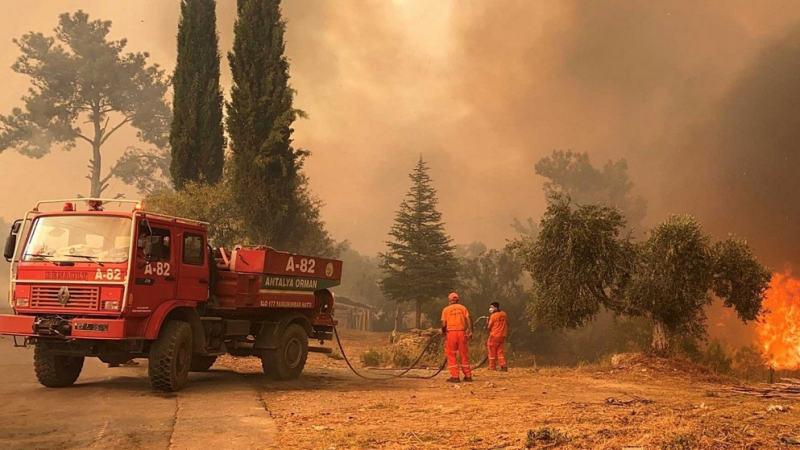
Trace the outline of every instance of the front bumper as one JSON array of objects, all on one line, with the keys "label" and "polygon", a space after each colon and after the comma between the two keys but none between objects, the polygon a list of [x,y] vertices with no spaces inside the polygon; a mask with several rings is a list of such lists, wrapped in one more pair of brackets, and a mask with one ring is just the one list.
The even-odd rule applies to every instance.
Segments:
[{"label": "front bumper", "polygon": [[125,319],[94,319],[84,318],[62,319],[57,326],[40,317],[23,315],[0,315],[0,335],[6,335],[30,337],[40,337],[72,339],[120,340],[126,338]]}]

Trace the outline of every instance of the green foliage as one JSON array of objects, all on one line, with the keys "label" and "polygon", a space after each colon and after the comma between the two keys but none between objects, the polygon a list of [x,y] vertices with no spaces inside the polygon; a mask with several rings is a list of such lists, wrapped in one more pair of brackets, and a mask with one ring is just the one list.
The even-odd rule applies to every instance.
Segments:
[{"label": "green foliage", "polygon": [[585,325],[604,309],[629,317],[646,317],[653,323],[655,350],[665,351],[666,334],[686,334],[695,338],[705,334],[705,317],[703,308],[710,303],[712,293],[722,298],[726,306],[735,308],[743,322],[757,317],[769,280],[769,270],[757,261],[743,241],[731,239],[714,244],[695,219],[687,216],[673,216],[653,229],[646,241],[636,244],[627,236],[620,236],[626,222],[616,208],[597,205],[574,205],[564,196],[554,196],[548,207],[537,239],[523,238],[511,243],[511,248],[522,260],[533,279],[533,298],[529,310],[533,327],[546,326],[556,329],[577,328]]},{"label": "green foliage", "polygon": [[523,274],[522,262],[509,249],[499,250],[494,249],[483,251],[471,258],[465,258],[461,260],[458,288],[460,295],[467,299],[481,311],[488,309],[490,303],[497,300],[503,309],[519,303],[526,297],[521,281]]},{"label": "green foliage", "polygon": [[524,224],[517,218],[515,218],[512,223],[512,227],[516,230],[515,231],[526,237],[533,239],[537,237],[540,230],[539,225],[534,219],[529,217]]},{"label": "green foliage", "polygon": [[148,210],[164,214],[208,222],[208,234],[210,242],[213,246],[230,248],[236,245],[244,245],[251,244],[247,237],[233,197],[230,183],[226,180],[214,185],[190,182],[185,184],[182,190],[173,192],[165,191],[158,192],[145,199],[145,206]]},{"label": "green foliage", "polygon": [[736,375],[747,381],[756,380],[763,376],[767,370],[767,364],[762,355],[761,349],[754,344],[749,346],[744,346],[738,349],[734,354],[732,360],[732,368]]},{"label": "green foliage", "polygon": [[134,147],[129,147],[115,165],[112,170],[113,175],[129,185],[134,185],[140,195],[147,196],[160,192],[168,192],[172,190],[169,180],[171,156],[168,149],[158,149],[144,150]]},{"label": "green foliage", "polygon": [[182,0],[177,40],[177,62],[172,80],[174,92],[173,112],[174,116],[170,134],[170,144],[172,151],[170,170],[174,184],[179,190],[188,182],[216,183],[222,178],[224,159],[223,114],[223,97],[220,85],[220,59],[216,21],[216,0]]},{"label": "green foliage", "polygon": [[[639,230],[643,229],[641,222],[646,215],[647,206],[645,200],[640,196],[632,196],[633,183],[629,179],[627,172],[627,162],[623,159],[606,163],[602,170],[596,169],[591,163],[588,153],[578,153],[570,151],[554,151],[551,155],[538,161],[535,166],[536,173],[546,179],[544,185],[545,197],[550,202],[568,196],[576,205],[604,205],[616,207],[627,219],[626,223]],[[534,240],[539,233],[539,224],[529,217],[525,224],[515,218],[512,227],[519,233]]]},{"label": "green foliage", "polygon": [[301,241],[307,238],[303,224],[303,211],[308,212],[308,198],[303,195],[304,180],[300,173],[304,159],[309,152],[294,149],[291,144],[292,125],[300,112],[292,107],[294,92],[289,85],[289,64],[284,54],[284,36],[286,23],[282,18],[278,0],[238,0],[237,5],[238,17],[234,27],[233,50],[228,54],[233,78],[230,101],[227,105],[227,125],[232,151],[232,189],[249,236],[257,243],[292,250],[301,246]]},{"label": "green foliage", "polygon": [[753,298],[763,298],[768,287],[772,274],[770,270],[758,262],[745,240],[731,236],[725,240],[714,243],[713,254],[714,276],[712,288],[717,296],[724,299],[724,306],[734,308],[741,320],[746,321],[756,320],[761,310],[761,302],[754,302]]},{"label": "green foliage", "polygon": [[715,340],[710,343],[703,356],[703,363],[715,373],[722,374],[731,373],[733,360],[728,355],[721,343],[717,340]]},{"label": "green foliage", "polygon": [[333,352],[329,353],[325,353],[325,356],[329,358],[337,361],[341,361],[345,359],[343,357],[338,351],[334,349]]},{"label": "green foliage", "polygon": [[229,54],[233,83],[227,121],[232,153],[228,164],[224,164],[221,119],[222,94],[219,85],[219,61],[214,0],[182,1],[178,41],[179,55],[174,78],[176,115],[170,137],[174,146],[170,168],[179,192],[167,192],[154,186],[149,189],[149,205],[164,213],[198,219],[210,222],[210,234],[216,246],[267,244],[280,250],[335,258],[342,250],[325,229],[320,213],[322,202],[310,192],[307,179],[301,170],[306,151],[295,151],[291,146],[291,125],[300,112],[292,108],[293,92],[288,84],[288,62],[283,54],[285,23],[281,18],[278,0],[241,0],[237,3],[239,16],[234,27],[234,49]]},{"label": "green foliage", "polygon": [[510,248],[521,260],[525,269],[533,276],[533,300],[528,308],[533,328],[545,325],[555,329],[576,328],[585,325],[597,315],[603,307],[621,313],[626,311],[626,306],[621,298],[621,288],[629,272],[634,249],[627,238],[619,237],[625,225],[624,217],[615,208],[599,205],[580,205],[573,208],[568,197],[554,197],[542,220],[541,230],[537,239],[523,238],[510,243]]},{"label": "green foliage", "polygon": [[[336,242],[326,229],[325,224],[321,217],[321,208],[325,205],[319,198],[310,192],[307,179],[301,172],[298,176],[298,184],[295,194],[295,219],[292,231],[292,239],[286,242],[281,249],[298,253],[336,259],[341,254],[347,242]],[[251,241],[258,242],[256,236],[250,235]]]},{"label": "green foliage", "polygon": [[[170,215],[208,222],[208,226],[210,243],[215,246],[231,248],[235,245],[252,245],[256,244],[246,228],[238,205],[235,200],[232,184],[225,175],[222,180],[214,185],[190,182],[185,184],[183,189],[178,191],[159,191],[146,198],[145,205],[148,210]],[[329,235],[319,217],[319,202],[310,197],[305,200],[303,215],[305,235],[303,241],[299,242],[296,247],[289,249],[298,253],[333,258],[339,256],[343,244],[336,243]]]},{"label": "green foliage", "polygon": [[637,247],[636,263],[625,288],[625,294],[632,309],[646,315],[656,322],[663,323],[669,332],[686,331],[692,335],[698,336],[704,334],[705,324],[704,307],[712,303],[710,291],[713,274],[713,257],[710,237],[704,234],[701,226],[694,218],[687,216],[672,216],[652,230],[649,239]]},{"label": "green foliage", "polygon": [[536,173],[548,179],[544,185],[545,194],[548,199],[555,199],[567,194],[577,205],[601,204],[616,207],[627,219],[627,223],[641,228],[641,222],[646,215],[646,201],[640,197],[632,197],[631,192],[633,185],[627,174],[627,162],[623,159],[607,162],[601,171],[594,168],[587,153],[578,153],[570,151],[554,151],[550,157],[543,158],[535,164]]},{"label": "green foliage", "polygon": [[416,327],[420,328],[421,305],[437,298],[443,298],[455,288],[458,269],[457,261],[454,255],[450,237],[445,232],[441,214],[436,208],[437,200],[436,191],[432,186],[427,166],[421,158],[410,176],[413,185],[401,204],[390,234],[394,241],[387,242],[388,250],[380,255],[384,278],[379,282],[386,297],[397,302],[416,302]]},{"label": "green foliage", "polygon": [[698,444],[698,441],[696,437],[690,434],[678,434],[673,436],[661,443],[661,450],[691,450],[697,448]]},{"label": "green foliage", "polygon": [[546,445],[550,447],[563,445],[571,441],[566,432],[560,429],[548,427],[541,427],[537,429],[529,430],[526,437],[526,448],[534,448],[538,445]]},{"label": "green foliage", "polygon": [[410,366],[414,362],[411,357],[406,352],[401,349],[396,349],[392,355],[392,365],[395,367],[400,367],[405,368]]},{"label": "green foliage", "polygon": [[[167,131],[171,118],[170,110],[164,99],[167,87],[163,71],[156,65],[147,65],[148,53],[123,53],[127,43],[125,39],[114,41],[107,41],[111,26],[111,21],[89,20],[89,15],[80,10],[72,15],[67,13],[60,15],[54,37],[32,32],[14,41],[22,53],[12,67],[14,71],[30,78],[32,86],[22,98],[23,108],[13,108],[11,115],[0,117],[0,151],[12,148],[29,157],[40,158],[49,153],[53,145],[59,145],[66,150],[74,149],[78,140],[88,143],[92,149],[90,165],[91,196],[99,196],[108,188],[108,182],[116,173],[113,168],[106,176],[101,176],[103,146],[116,131],[127,125],[137,128],[139,140],[163,147],[167,144]],[[80,123],[88,123],[90,127],[87,133],[80,127]]]},{"label": "green foliage", "polygon": [[385,362],[385,355],[373,349],[370,349],[360,355],[360,360],[362,364],[366,367],[377,367],[383,365]]},{"label": "green foliage", "polygon": [[[494,301],[499,302],[502,310],[506,311],[509,316],[509,326],[513,331],[512,335],[517,342],[523,342],[530,334],[526,321],[526,314],[525,310],[529,297],[522,284],[523,272],[522,263],[510,249],[497,250],[493,249],[489,250],[483,243],[475,242],[469,245],[456,247],[454,254],[458,257],[459,265],[456,289],[460,296],[460,303],[469,309],[475,321],[481,316],[488,315],[489,304]],[[443,297],[439,302],[431,302],[423,308],[423,312],[433,320],[433,326],[437,326],[442,308],[448,304]],[[475,327],[484,327],[486,322],[482,322]]]}]

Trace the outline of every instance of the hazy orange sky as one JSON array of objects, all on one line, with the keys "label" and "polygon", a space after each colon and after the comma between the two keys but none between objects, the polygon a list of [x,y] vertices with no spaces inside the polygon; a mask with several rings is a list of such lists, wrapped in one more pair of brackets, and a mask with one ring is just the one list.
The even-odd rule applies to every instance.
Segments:
[{"label": "hazy orange sky", "polygon": [[[346,2],[297,0],[285,2],[284,12],[288,21],[287,52],[292,64],[292,85],[299,92],[295,104],[311,117],[296,124],[295,144],[314,153],[306,165],[313,191],[327,204],[322,212],[335,239],[350,239],[357,250],[372,253],[381,250],[395,212],[409,186],[407,175],[420,153],[429,162],[448,230],[458,244],[479,240],[496,247],[513,237],[512,218],[537,217],[543,212],[542,180],[534,174],[533,163],[557,149],[588,151],[597,166],[609,158],[627,157],[635,190],[649,201],[648,225],[675,211],[697,214],[714,233],[741,232],[772,262],[795,260],[800,253],[800,205],[795,201],[768,202],[796,185],[789,184],[793,130],[790,83],[772,93],[775,71],[794,78],[798,72],[781,62],[800,61],[800,10],[792,0],[754,2],[742,0],[643,2],[637,0],[534,2],[524,0],[455,2],[356,0]],[[113,38],[128,37],[130,50],[149,51],[154,61],[171,71],[174,66],[178,0],[107,1],[103,0],[51,0],[46,2],[8,3],[0,20],[0,112],[8,113],[27,87],[27,80],[9,70],[19,52],[10,40],[32,30],[51,32],[59,13],[84,9],[92,17],[113,20]],[[42,160],[30,160],[9,150],[0,155],[0,217],[15,218],[36,200],[87,193],[86,166],[90,151],[80,145],[70,153],[57,150]],[[235,0],[218,0],[218,24],[223,55],[231,47]],[[111,141],[105,152],[105,168],[135,139],[132,131]],[[116,181],[107,193],[135,195],[134,190]],[[765,133],[782,139],[760,139],[763,145],[740,144]],[[230,79],[225,58],[223,82],[226,93]],[[741,175],[750,164],[760,169]]]}]

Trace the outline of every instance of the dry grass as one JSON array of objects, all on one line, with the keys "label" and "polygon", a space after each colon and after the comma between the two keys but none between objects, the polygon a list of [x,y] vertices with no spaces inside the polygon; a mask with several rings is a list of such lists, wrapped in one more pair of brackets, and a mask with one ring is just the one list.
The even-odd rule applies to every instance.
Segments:
[{"label": "dry grass", "polygon": [[[311,355],[305,374],[298,380],[284,383],[263,382],[263,398],[279,429],[280,448],[315,449],[487,449],[518,448],[609,449],[752,449],[787,448],[794,438],[800,440],[800,403],[797,398],[762,398],[730,392],[728,382],[684,361],[651,359],[637,354],[618,359],[611,365],[569,368],[513,368],[508,374],[477,370],[474,384],[445,385],[445,375],[429,381],[403,379],[370,383],[353,376],[342,362],[322,355]],[[359,353],[388,344],[388,334],[343,333],[343,343],[355,362]],[[224,358],[220,362],[247,374],[261,371],[258,359]],[[769,406],[781,405],[784,411]]]}]

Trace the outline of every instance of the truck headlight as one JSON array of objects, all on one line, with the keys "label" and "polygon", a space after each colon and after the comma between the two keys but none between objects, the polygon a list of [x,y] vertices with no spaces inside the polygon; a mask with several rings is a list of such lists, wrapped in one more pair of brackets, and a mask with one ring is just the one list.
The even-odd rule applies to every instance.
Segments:
[{"label": "truck headlight", "polygon": [[16,298],[14,303],[15,307],[28,307],[29,305],[29,299],[27,298]]}]

